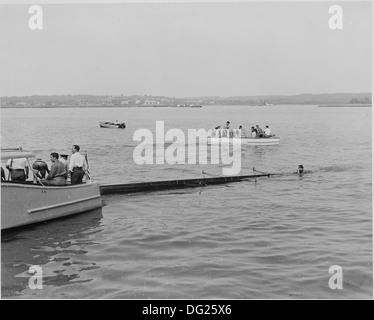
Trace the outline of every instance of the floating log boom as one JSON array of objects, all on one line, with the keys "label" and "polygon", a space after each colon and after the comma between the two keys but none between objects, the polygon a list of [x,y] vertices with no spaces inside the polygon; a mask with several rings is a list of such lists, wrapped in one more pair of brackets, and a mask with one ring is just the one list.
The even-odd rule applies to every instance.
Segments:
[{"label": "floating log boom", "polygon": [[265,173],[254,175],[232,176],[213,177],[177,180],[158,181],[152,182],[134,183],[124,184],[100,185],[100,191],[101,195],[118,194],[137,193],[135,192],[154,191],[172,189],[190,188],[208,185],[222,184],[234,182],[238,182],[247,179],[251,179],[261,177],[269,177],[273,174]]}]

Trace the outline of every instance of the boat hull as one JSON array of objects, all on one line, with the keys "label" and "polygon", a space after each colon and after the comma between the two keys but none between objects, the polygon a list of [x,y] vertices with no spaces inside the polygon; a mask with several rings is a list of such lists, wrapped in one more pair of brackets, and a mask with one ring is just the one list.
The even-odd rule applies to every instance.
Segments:
[{"label": "boat hull", "polygon": [[251,145],[278,145],[280,141],[280,137],[260,138],[224,138],[212,137],[208,137],[208,144],[213,145],[217,144],[218,145],[221,143],[226,142],[227,144],[227,140],[230,143],[234,144]]},{"label": "boat hull", "polygon": [[102,207],[102,202],[100,192],[99,183],[89,181],[83,184],[60,186],[46,186],[7,182],[2,182],[1,187],[1,230],[13,228],[54,219],[80,213]]}]

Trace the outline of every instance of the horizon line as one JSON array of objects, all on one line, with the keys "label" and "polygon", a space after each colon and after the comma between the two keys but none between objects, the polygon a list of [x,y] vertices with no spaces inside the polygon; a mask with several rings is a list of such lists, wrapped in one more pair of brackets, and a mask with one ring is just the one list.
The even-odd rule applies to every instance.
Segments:
[{"label": "horizon line", "polygon": [[312,95],[318,95],[349,94],[372,94],[372,91],[362,91],[358,92],[332,92],[310,93],[286,94],[262,94],[240,95],[223,96],[215,95],[202,95],[192,96],[194,95],[186,96],[175,96],[165,95],[143,94],[90,94],[86,93],[72,94],[38,94],[24,95],[0,96],[0,98],[26,97],[39,96],[122,96],[120,95],[127,96],[147,96],[164,97],[183,98],[200,97],[198,98],[209,97],[220,97],[224,98],[231,97],[252,97],[275,96],[287,96]]}]

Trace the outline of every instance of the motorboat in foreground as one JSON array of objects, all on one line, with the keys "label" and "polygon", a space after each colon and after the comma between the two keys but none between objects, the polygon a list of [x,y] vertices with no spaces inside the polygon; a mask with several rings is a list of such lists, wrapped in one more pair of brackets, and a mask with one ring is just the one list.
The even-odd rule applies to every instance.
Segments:
[{"label": "motorboat in foreground", "polygon": [[[39,183],[35,184],[31,181],[22,182],[8,181],[1,181],[1,230],[13,228],[80,213],[102,207],[102,203],[99,184],[88,179],[81,184],[58,186],[46,186]],[[35,158],[35,153],[12,149],[11,151],[1,150],[1,160],[21,158],[26,158],[30,168],[31,168],[28,158]],[[30,169],[30,173],[34,172]]]},{"label": "motorboat in foreground", "polygon": [[99,122],[101,128],[105,128],[122,129],[126,128],[126,127],[125,123],[121,123],[105,122]]}]

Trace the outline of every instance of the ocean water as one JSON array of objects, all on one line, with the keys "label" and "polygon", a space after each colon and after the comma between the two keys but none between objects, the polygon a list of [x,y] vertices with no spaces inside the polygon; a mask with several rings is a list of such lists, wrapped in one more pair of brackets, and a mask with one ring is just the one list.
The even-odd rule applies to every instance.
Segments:
[{"label": "ocean water", "polygon": [[[247,131],[251,125],[269,126],[281,140],[278,146],[243,146],[241,152],[241,174],[252,174],[254,169],[280,175],[221,185],[166,191],[104,196],[102,209],[1,234],[1,298],[82,299],[336,299],[344,298],[367,299],[373,298],[372,175],[371,108],[324,108],[297,105],[256,107],[242,106],[206,106],[202,108],[120,108],[1,109],[1,148],[22,146],[48,161],[52,151],[70,153],[71,145],[76,144],[87,150],[91,177],[103,184],[138,182],[203,177],[202,171],[212,175],[222,175],[223,165],[201,164],[159,164],[137,165],[132,158],[137,142],[132,140],[137,129],[149,129],[156,136],[156,121],[164,121],[165,131],[178,127],[187,135],[187,129],[210,128],[230,121],[234,128],[242,124]],[[31,265],[39,265],[43,271],[43,290],[29,288]],[[336,265],[342,267],[343,289],[329,289],[330,267]],[[98,122],[117,120],[126,122],[127,128],[123,130],[101,129]],[[308,172],[301,177],[292,173],[302,163]]]}]

